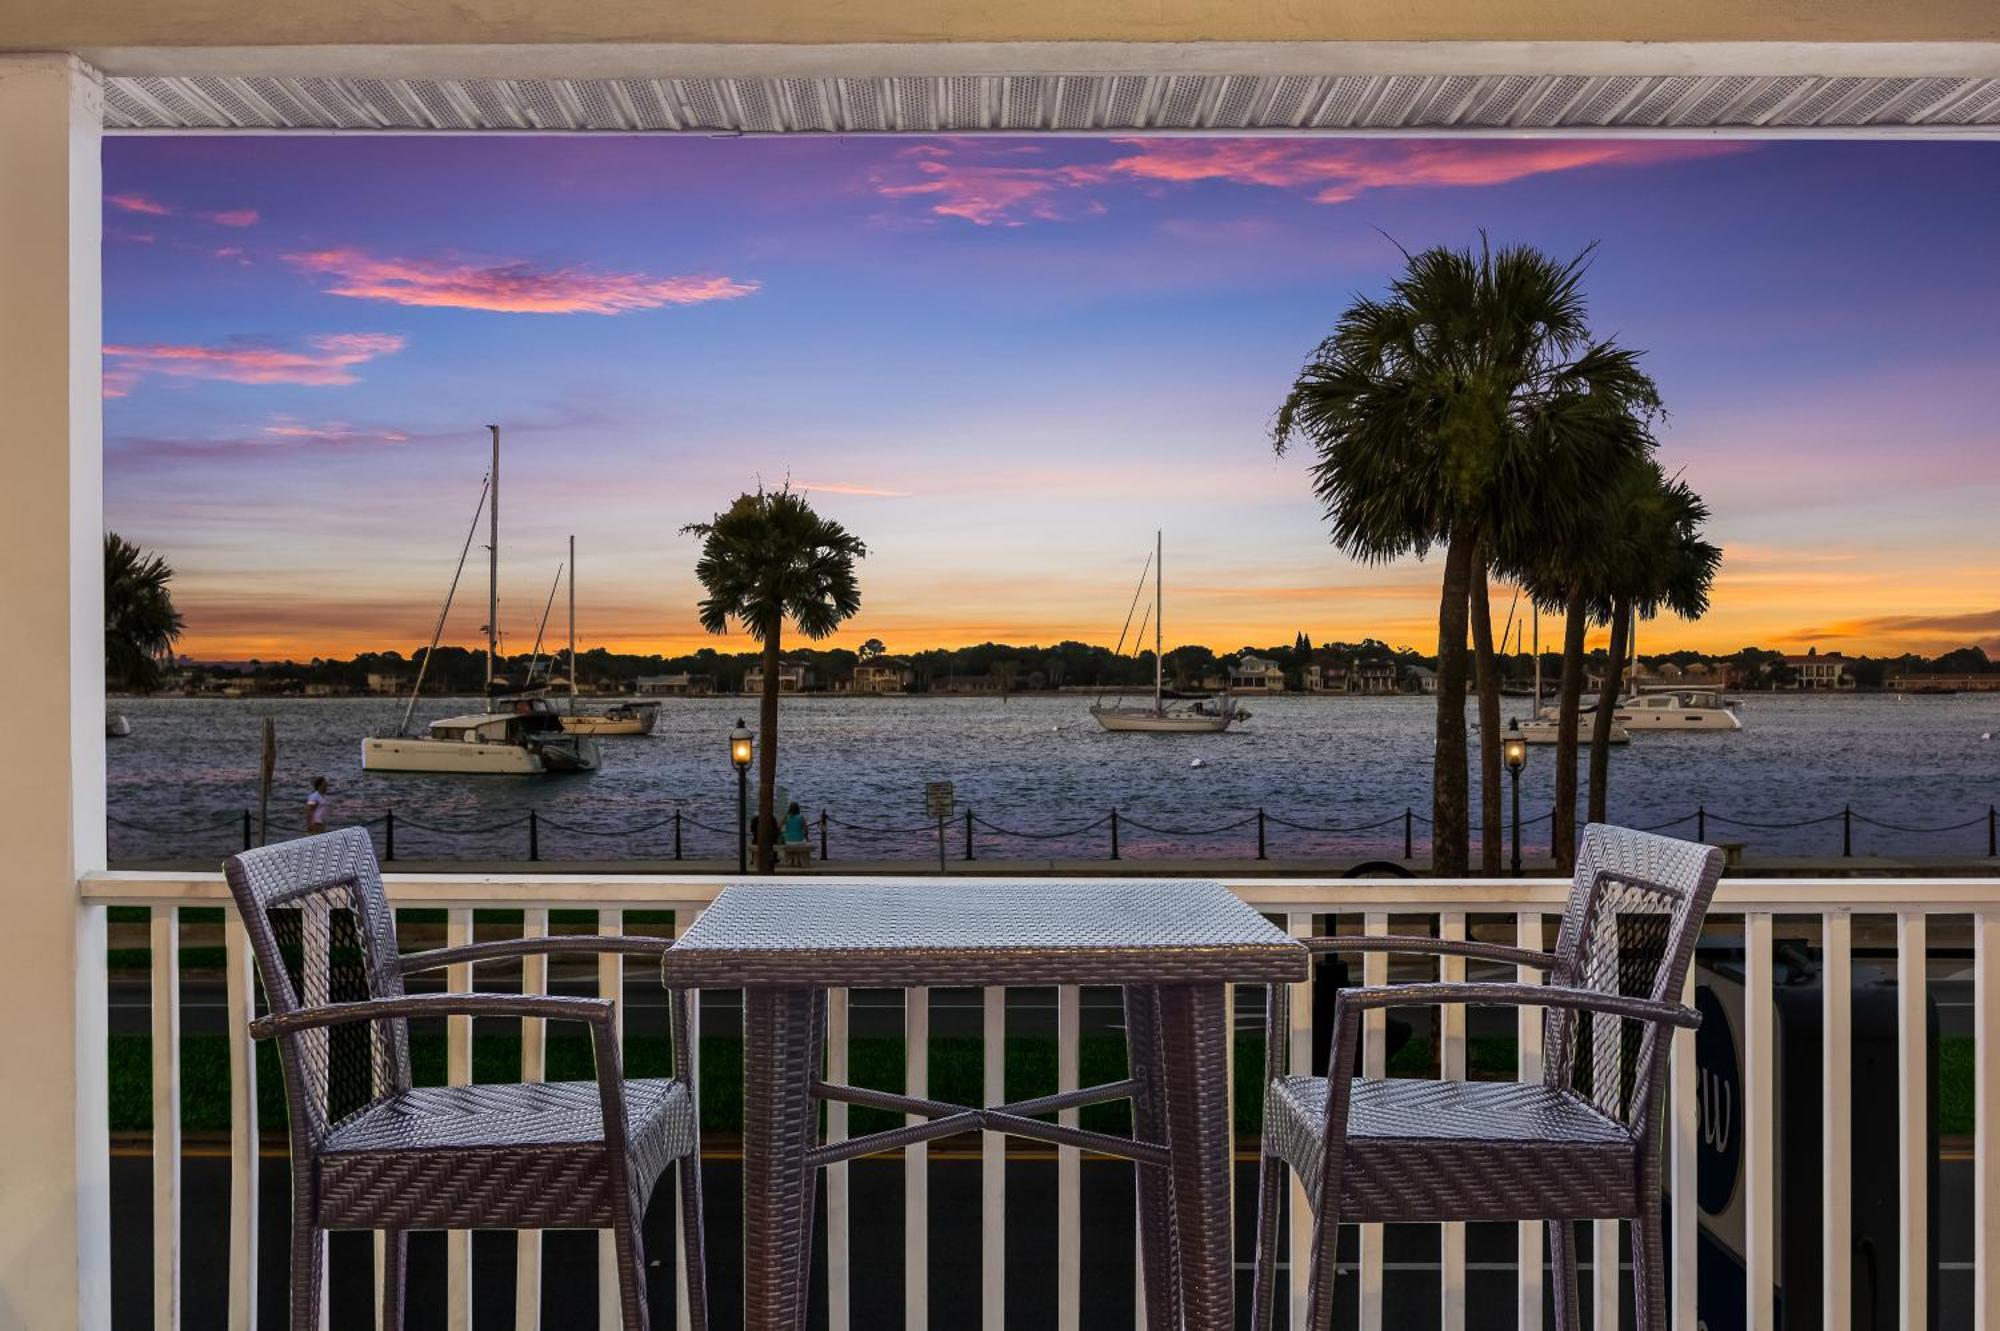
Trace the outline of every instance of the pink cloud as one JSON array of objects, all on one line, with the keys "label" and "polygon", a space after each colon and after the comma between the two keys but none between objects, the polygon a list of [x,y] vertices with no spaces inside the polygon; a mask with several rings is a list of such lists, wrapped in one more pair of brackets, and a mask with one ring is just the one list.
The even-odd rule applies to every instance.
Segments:
[{"label": "pink cloud", "polygon": [[239,228],[254,226],[260,221],[260,214],[256,209],[246,208],[238,208],[204,213],[200,215],[207,220],[220,225]]},{"label": "pink cloud", "polygon": [[335,249],[282,256],[300,270],[330,278],[329,294],[415,306],[471,309],[510,313],[617,314],[634,310],[739,298],[756,292],[761,284],[714,275],[656,276],[597,272],[578,266],[549,268],[518,260],[482,263],[447,260],[379,258],[354,250]]},{"label": "pink cloud", "polygon": [[407,443],[411,437],[407,432],[368,427],[358,427],[338,421],[314,425],[295,421],[288,417],[280,417],[279,423],[263,427],[262,434],[283,440],[325,444],[369,443]]},{"label": "pink cloud", "polygon": [[876,191],[885,197],[927,199],[932,213],[987,226],[1070,219],[1106,211],[1103,202],[1078,192],[1119,181],[1157,186],[1217,181],[1266,188],[1309,191],[1315,203],[1344,203],[1370,190],[1415,187],[1444,188],[1490,186],[1539,175],[1600,166],[1636,166],[1747,150],[1747,144],[1696,141],[1484,140],[1403,139],[1371,142],[1325,139],[1221,138],[1116,141],[1126,154],[1101,164],[1047,164],[1030,159],[1040,148],[995,148],[969,140],[907,149],[873,178]]},{"label": "pink cloud", "polygon": [[122,193],[106,196],[105,202],[121,211],[156,216],[168,216],[173,211],[170,207],[151,198],[137,193]]},{"label": "pink cloud", "polygon": [[346,333],[312,336],[299,348],[246,339],[237,339],[217,345],[161,344],[105,345],[107,396],[122,396],[139,377],[150,374],[251,384],[294,384],[310,386],[335,386],[358,382],[353,367],[402,350],[406,340],[399,335],[375,333]]},{"label": "pink cloud", "polygon": [[794,487],[801,491],[868,497],[882,497],[893,498],[910,497],[912,492],[846,483],[835,483],[798,481],[793,483]]}]

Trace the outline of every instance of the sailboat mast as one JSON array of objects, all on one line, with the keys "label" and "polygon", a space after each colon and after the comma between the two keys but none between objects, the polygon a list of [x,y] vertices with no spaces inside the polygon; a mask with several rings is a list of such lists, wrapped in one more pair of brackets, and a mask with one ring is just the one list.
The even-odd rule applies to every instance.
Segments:
[{"label": "sailboat mast", "polygon": [[1539,648],[1539,607],[1537,603],[1532,608],[1534,673],[1534,706],[1530,716],[1537,718],[1540,716],[1542,703],[1541,656]]},{"label": "sailboat mast", "polygon": [[573,534],[569,536],[569,658],[567,671],[569,687],[569,711],[574,714],[577,694],[577,678],[575,615],[576,604],[575,595],[575,538]]},{"label": "sailboat mast", "polygon": [[487,626],[487,664],[486,677],[487,693],[491,694],[497,671],[498,615],[497,579],[500,484],[499,466],[500,452],[500,431],[498,425],[488,425],[491,436],[491,458],[489,508],[489,610]]},{"label": "sailboat mast", "polygon": [[1163,542],[1162,533],[1156,529],[1155,579],[1156,583],[1156,603],[1154,616],[1156,672],[1155,691],[1155,712],[1163,710],[1163,656],[1162,651],[1163,639],[1162,626],[1163,604]]}]

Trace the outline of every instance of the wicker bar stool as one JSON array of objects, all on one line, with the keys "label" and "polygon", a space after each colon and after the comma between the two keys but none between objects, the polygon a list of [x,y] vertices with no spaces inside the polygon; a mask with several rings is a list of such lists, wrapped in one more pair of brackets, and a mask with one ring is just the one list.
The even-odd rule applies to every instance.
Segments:
[{"label": "wicker bar stool", "polygon": [[[668,1167],[678,1161],[690,1311],[695,1328],[707,1327],[697,1121],[691,1083],[693,1048],[686,994],[672,993],[675,1079],[624,1080],[611,1000],[547,995],[405,993],[405,975],[502,957],[579,952],[664,953],[670,940],[633,937],[566,936],[501,941],[399,955],[394,921],[366,831],[347,829],[241,853],[225,861],[226,877],[252,944],[270,1014],[251,1023],[254,1037],[278,1039],[289,1115],[293,1201],[290,1298],[291,1331],[318,1331],[326,1231],[372,1230],[385,1232],[382,1327],[402,1328],[408,1230],[610,1228],[614,1242],[625,1331],[648,1328],[641,1224],[648,1197]],[[590,1027],[596,1081],[412,1087],[407,1020],[443,1016],[573,1020]]]},{"label": "wicker bar stool", "polygon": [[[1267,1078],[1252,1326],[1267,1331],[1273,1315],[1278,1214],[1289,1168],[1298,1172],[1315,1209],[1307,1325],[1316,1329],[1332,1325],[1337,1233],[1341,1222],[1548,1221],[1557,1327],[1572,1331],[1578,1326],[1574,1220],[1631,1220],[1634,1299],[1641,1331],[1664,1331],[1666,1324],[1660,1149],[1665,1062],[1673,1029],[1696,1027],[1699,1015],[1679,1002],[1697,938],[1723,864],[1719,848],[1594,824],[1586,830],[1555,953],[1434,938],[1361,937],[1308,939],[1311,950],[1453,955],[1543,970],[1548,983],[1429,983],[1345,989],[1338,995],[1328,1078],[1285,1075],[1289,995],[1274,986],[1267,1021]],[[1545,1007],[1545,1071],[1541,1084],[1355,1078],[1364,1011],[1445,1004]]]}]

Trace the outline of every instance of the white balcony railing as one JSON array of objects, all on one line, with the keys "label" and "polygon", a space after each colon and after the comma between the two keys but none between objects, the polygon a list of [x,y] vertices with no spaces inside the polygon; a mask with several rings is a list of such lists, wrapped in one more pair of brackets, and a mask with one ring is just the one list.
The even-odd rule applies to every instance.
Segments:
[{"label": "white balcony railing", "polygon": [[[1773,1328],[1778,1274],[1773,929],[1779,917],[1816,927],[1824,953],[1822,1016],[1826,1050],[1852,1049],[1851,951],[1856,917],[1894,924],[1897,988],[1896,1049],[1899,1324],[1929,1325],[1926,988],[1927,930],[1935,917],[1970,925],[1973,973],[1972,1322],[2000,1329],[2000,1153],[1990,1131],[2000,1111],[2000,997],[1992,988],[2000,928],[2000,879],[1823,880],[1725,879],[1710,914],[1710,929],[1740,923],[1743,946],[1743,1277],[1749,1328]],[[86,901],[151,909],[154,1308],[156,1327],[180,1326],[179,907],[227,905],[228,894],[218,875],[99,873],[80,884]],[[1231,882],[1238,896],[1305,937],[1316,915],[1337,915],[1384,934],[1392,917],[1428,916],[1444,937],[1464,937],[1470,920],[1510,919],[1522,946],[1544,948],[1568,891],[1556,880],[1263,880]],[[475,908],[523,910],[527,933],[546,931],[551,908],[598,911],[600,932],[617,933],[627,910],[672,912],[676,932],[691,922],[724,884],[716,878],[556,875],[393,875],[388,890],[397,907],[445,909],[448,943],[470,942]],[[256,1304],[258,1130],[252,1045],[244,1031],[256,996],[246,935],[231,912],[225,921],[232,1109],[228,1327],[248,1331]],[[1853,1323],[1850,1292],[1852,1060],[1822,1058],[1821,1228],[1817,1269],[1786,1278],[1819,1280],[1825,1327],[1843,1331]],[[1699,1136],[1693,1034],[1681,1032],[1672,1048],[1670,1141],[1672,1326],[1696,1331],[1696,1158]],[[1002,1328],[1006,1295],[1004,1142],[989,1135],[982,1149],[981,1301],[984,1331]],[[1061,1331],[1079,1326],[1082,1210],[1077,1150],[1063,1147],[1057,1159],[1057,1304]],[[927,1326],[928,1166],[925,1146],[906,1148],[905,1326]],[[829,1170],[825,1221],[830,1322],[835,1331],[852,1326],[847,1165]],[[1465,1226],[1440,1226],[1440,1324],[1466,1326]],[[1544,1298],[1541,1225],[1520,1225],[1516,1305],[1522,1328],[1541,1328]],[[1376,1331],[1383,1325],[1383,1227],[1362,1226],[1359,1250],[1360,1327]],[[912,990],[905,999],[906,1092],[926,1094],[929,995]],[[1005,994],[991,989],[984,997],[984,1079],[990,1101],[1004,1100]],[[1080,993],[1068,987],[1058,992],[1057,1035],[1060,1086],[1078,1084]],[[471,1243],[462,1233],[447,1243],[449,1325],[470,1327]],[[540,1262],[538,1236],[520,1237],[515,1325],[538,1325]],[[1302,1325],[1307,1202],[1294,1185],[1289,1275],[1294,1325]],[[1618,1325],[1618,1263],[1598,1262],[1583,1293],[1600,1328]],[[1438,1033],[1442,1075],[1467,1075],[1466,1012],[1445,1008]],[[827,1052],[833,1081],[845,1080],[849,1048],[847,995],[833,994]],[[1313,1006],[1302,986],[1292,1005],[1290,1061],[1302,1072],[1311,1058]],[[472,1023],[453,1017],[447,1027],[447,1075],[471,1080]],[[1519,1074],[1539,1076],[1540,1012],[1517,1017]],[[544,1045],[540,1022],[522,1023],[523,1076],[541,1075]],[[1364,1069],[1383,1070],[1385,1013],[1370,1013]],[[621,959],[604,958],[597,969],[600,994],[623,999]],[[1600,1221],[1592,1250],[1617,1252],[1617,1223]],[[547,987],[546,962],[530,962],[522,977],[530,991]],[[1367,958],[1364,983],[1387,980],[1387,958]],[[829,1131],[846,1134],[846,1105],[827,1105]],[[1464,978],[1464,960],[1441,958],[1442,979]],[[615,1294],[600,1300],[604,1327],[615,1325]],[[468,989],[470,977],[457,968],[447,986]]]}]

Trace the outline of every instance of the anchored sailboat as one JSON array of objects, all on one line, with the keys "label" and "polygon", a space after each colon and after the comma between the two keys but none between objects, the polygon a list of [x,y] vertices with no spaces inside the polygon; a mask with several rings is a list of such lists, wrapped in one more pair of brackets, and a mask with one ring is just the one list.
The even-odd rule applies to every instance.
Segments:
[{"label": "anchored sailboat", "polygon": [[658,716],[659,704],[654,701],[632,701],[616,703],[603,711],[577,712],[577,684],[575,568],[575,538],[573,534],[569,539],[569,591],[568,710],[561,717],[561,724],[567,733],[598,736],[644,736],[652,733]]},{"label": "anchored sailboat", "polygon": [[[538,689],[509,690],[498,669],[498,519],[500,427],[489,426],[492,436],[491,468],[435,628],[430,647],[398,728],[391,734],[362,739],[362,766],[368,771],[522,775],[591,771],[599,766],[599,747],[589,738],[564,734],[560,716]],[[489,604],[487,622],[487,711],[443,718],[431,723],[422,737],[407,732],[430,660],[434,657],[483,509],[489,518]]]},{"label": "anchored sailboat", "polygon": [[[1156,596],[1152,616],[1155,638],[1155,683],[1151,708],[1135,707],[1120,703],[1107,706],[1100,702],[1090,707],[1090,712],[1104,730],[1113,732],[1214,733],[1225,731],[1235,722],[1247,719],[1250,713],[1236,707],[1233,698],[1225,692],[1219,699],[1194,703],[1190,706],[1169,708],[1164,701],[1163,632],[1161,624],[1163,612],[1163,540],[1156,531],[1156,550],[1151,561]],[[1121,630],[1120,643],[1121,650],[1125,636]],[[1139,591],[1144,587],[1143,572]]]}]

